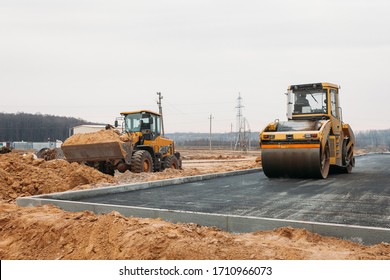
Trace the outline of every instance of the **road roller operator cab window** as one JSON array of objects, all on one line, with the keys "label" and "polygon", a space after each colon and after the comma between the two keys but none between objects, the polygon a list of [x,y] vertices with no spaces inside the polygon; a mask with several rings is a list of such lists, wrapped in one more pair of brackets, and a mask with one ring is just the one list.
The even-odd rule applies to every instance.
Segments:
[{"label": "road roller operator cab window", "polygon": [[337,103],[336,98],[337,98],[336,94],[336,90],[332,89],[330,90],[331,104],[331,113],[334,117],[338,117],[337,107]]},{"label": "road roller operator cab window", "polygon": [[304,114],[327,114],[326,92],[325,88],[320,90],[312,91],[307,91],[292,92],[291,94],[293,95],[290,102],[292,102],[293,108],[293,114],[299,115]]}]

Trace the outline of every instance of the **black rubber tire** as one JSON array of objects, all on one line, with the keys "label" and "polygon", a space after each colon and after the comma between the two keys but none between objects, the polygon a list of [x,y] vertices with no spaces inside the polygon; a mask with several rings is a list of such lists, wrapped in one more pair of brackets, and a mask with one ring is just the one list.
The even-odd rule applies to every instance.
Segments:
[{"label": "black rubber tire", "polygon": [[149,152],[145,150],[139,150],[135,152],[134,153],[132,157],[131,164],[130,168],[131,172],[137,173],[148,172],[153,172],[153,160]]},{"label": "black rubber tire", "polygon": [[330,168],[330,150],[328,142],[327,141],[323,150],[321,148],[320,163],[320,172],[318,177],[321,179],[325,179],[328,176]]},{"label": "black rubber tire", "polygon": [[103,162],[99,162],[99,165],[98,170],[103,173],[106,174],[113,176],[114,176],[115,172],[115,170],[111,163],[110,162],[106,162],[102,161]]},{"label": "black rubber tire", "polygon": [[353,152],[351,158],[348,157],[349,151],[347,150],[348,140],[344,140],[343,142],[342,153],[342,161],[343,167],[341,167],[341,172],[344,173],[351,173],[354,164],[353,161]]},{"label": "black rubber tire", "polygon": [[154,161],[154,172],[159,172],[163,170],[163,163],[162,163],[160,158],[155,158]]},{"label": "black rubber tire", "polygon": [[164,158],[164,163],[163,161],[164,169],[168,168],[179,169],[180,169],[180,165],[179,161],[176,156],[172,155]]},{"label": "black rubber tire", "polygon": [[36,155],[38,158],[44,158],[44,154],[46,153],[51,149],[47,148],[43,148],[37,152]]}]

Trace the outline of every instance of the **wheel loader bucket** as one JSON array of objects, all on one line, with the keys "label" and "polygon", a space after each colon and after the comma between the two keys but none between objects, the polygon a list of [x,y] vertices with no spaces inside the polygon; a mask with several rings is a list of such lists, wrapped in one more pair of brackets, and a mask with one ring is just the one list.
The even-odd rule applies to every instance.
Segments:
[{"label": "wheel loader bucket", "polygon": [[70,162],[83,162],[104,161],[120,159],[125,159],[126,163],[130,163],[132,151],[132,147],[129,143],[111,142],[106,143],[79,144],[71,145],[62,145],[61,150],[62,148],[65,158]]}]

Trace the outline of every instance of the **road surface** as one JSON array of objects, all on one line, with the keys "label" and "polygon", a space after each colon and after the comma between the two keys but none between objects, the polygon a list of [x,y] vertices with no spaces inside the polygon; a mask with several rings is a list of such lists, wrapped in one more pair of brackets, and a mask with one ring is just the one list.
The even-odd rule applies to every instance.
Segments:
[{"label": "road surface", "polygon": [[300,179],[269,179],[261,172],[243,175],[220,178],[192,183],[107,195],[82,199],[82,201],[131,206],[212,213],[273,218],[315,222],[320,222],[390,228],[390,154],[372,154],[356,158],[356,166],[351,174],[330,174],[326,180]]}]

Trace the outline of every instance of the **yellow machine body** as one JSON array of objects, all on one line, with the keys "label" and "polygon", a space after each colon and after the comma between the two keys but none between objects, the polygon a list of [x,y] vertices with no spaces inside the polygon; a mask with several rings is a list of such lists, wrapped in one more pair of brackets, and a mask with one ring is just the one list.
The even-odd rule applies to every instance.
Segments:
[{"label": "yellow machine body", "polygon": [[339,105],[339,86],[328,83],[314,83],[310,84],[292,85],[288,87],[287,98],[287,121],[275,121],[266,126],[259,136],[259,140],[262,151],[262,165],[265,175],[271,178],[276,177],[321,178],[327,178],[330,169],[350,173],[355,162],[353,151],[355,143],[355,138],[352,130],[348,124],[343,123],[341,109]]},{"label": "yellow machine body", "polygon": [[145,110],[141,110],[142,111],[122,112],[121,114],[124,118],[124,132],[128,134],[132,139],[132,141],[137,148],[141,148],[142,147],[149,150],[152,153],[159,153],[161,152],[163,156],[169,156],[174,155],[175,151],[175,142],[171,139],[165,138],[161,136],[161,115],[157,113],[151,111]]},{"label": "yellow machine body", "polygon": [[[181,163],[180,153],[175,151],[175,144],[173,140],[161,136],[161,114],[146,110],[141,111],[123,112],[121,114],[123,120],[120,138],[121,142],[113,141],[101,143],[85,143],[73,145],[63,145],[62,149],[67,160],[73,162],[83,162],[90,166],[97,168],[104,173],[114,175],[115,170],[122,172],[129,170],[135,173],[161,171],[167,168],[181,169]],[[116,125],[118,128],[118,123],[116,120]],[[113,129],[108,126],[107,129]]]}]

